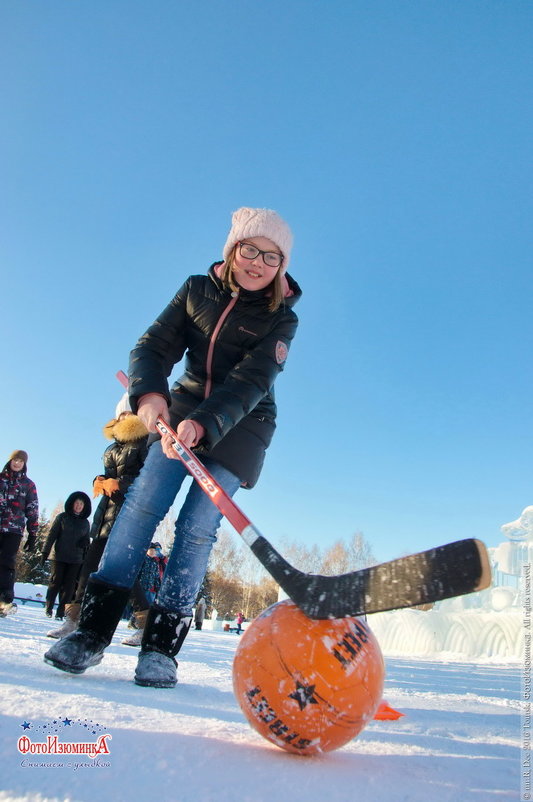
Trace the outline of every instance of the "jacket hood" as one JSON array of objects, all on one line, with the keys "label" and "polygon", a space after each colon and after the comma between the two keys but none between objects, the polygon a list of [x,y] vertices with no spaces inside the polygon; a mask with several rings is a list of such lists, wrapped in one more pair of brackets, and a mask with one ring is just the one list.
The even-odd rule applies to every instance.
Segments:
[{"label": "jacket hood", "polygon": [[65,503],[64,509],[67,514],[73,514],[73,507],[74,503],[77,499],[81,499],[84,504],[84,508],[78,517],[82,519],[85,519],[89,517],[91,513],[92,507],[91,501],[88,495],[81,491],[75,491],[69,495]]},{"label": "jacket hood", "polygon": [[148,431],[140,419],[137,415],[128,415],[119,421],[115,418],[111,419],[103,428],[103,433],[106,438],[110,440],[116,440],[123,443],[136,441],[148,436]]},{"label": "jacket hood", "polygon": [[302,295],[302,291],[298,283],[293,279],[291,275],[287,273],[283,276],[283,280],[287,287],[285,294],[285,303],[291,307],[300,300]]}]

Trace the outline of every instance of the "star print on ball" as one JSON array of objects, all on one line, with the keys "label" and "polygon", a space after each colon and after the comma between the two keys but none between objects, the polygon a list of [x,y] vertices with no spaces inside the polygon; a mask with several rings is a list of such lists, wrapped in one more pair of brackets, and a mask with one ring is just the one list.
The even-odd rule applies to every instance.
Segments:
[{"label": "star print on ball", "polygon": [[236,651],[233,668],[233,684],[236,697],[247,720],[261,735],[282,749],[302,755],[310,755],[337,749],[355,737],[373,717],[381,701],[384,677],[384,663],[377,640],[365,622],[355,617],[329,620],[318,620],[307,617],[289,599],[269,607],[246,628]]},{"label": "star print on ball", "polygon": [[296,690],[288,697],[295,699],[300,706],[300,710],[304,710],[308,704],[318,704],[318,700],[314,697],[315,689],[315,685],[307,686],[302,685],[298,680],[296,684]]}]

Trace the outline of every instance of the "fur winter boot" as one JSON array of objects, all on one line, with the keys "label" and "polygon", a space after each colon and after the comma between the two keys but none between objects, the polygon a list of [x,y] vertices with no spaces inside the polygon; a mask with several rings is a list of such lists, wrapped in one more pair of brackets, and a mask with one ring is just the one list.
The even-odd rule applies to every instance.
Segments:
[{"label": "fur winter boot", "polygon": [[148,613],[148,609],[136,612],[134,614],[136,626],[135,632],[130,636],[121,641],[122,645],[135,646],[140,646],[143,638],[144,628],[146,624]]},{"label": "fur winter boot", "polygon": [[184,617],[178,613],[169,611],[154,604],[150,609],[144,631],[141,648],[135,673],[135,683],[142,686],[165,688],[175,687],[177,680],[177,662],[174,657],[179,651],[187,635],[192,621],[192,617]]},{"label": "fur winter boot", "polygon": [[7,617],[8,615],[16,613],[18,608],[16,603],[14,601],[8,602],[0,601],[0,617]]},{"label": "fur winter boot", "polygon": [[72,632],[77,629],[80,615],[81,603],[71,603],[65,607],[65,620],[62,626],[52,630],[47,633],[47,637],[59,639],[63,638]]},{"label": "fur winter boot", "polygon": [[55,644],[45,653],[44,660],[58,669],[75,674],[83,673],[88,667],[96,665],[102,660],[104,650],[109,644],[127,602],[130,593],[129,589],[118,588],[96,580],[90,579],[87,585],[81,608],[78,629]]}]

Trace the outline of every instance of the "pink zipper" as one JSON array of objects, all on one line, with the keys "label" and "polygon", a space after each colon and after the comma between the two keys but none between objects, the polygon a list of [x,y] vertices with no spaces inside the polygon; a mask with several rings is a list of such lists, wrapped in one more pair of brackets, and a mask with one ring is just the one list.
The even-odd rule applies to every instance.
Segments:
[{"label": "pink zipper", "polygon": [[220,317],[211,336],[207,357],[206,368],[206,372],[207,376],[205,388],[204,398],[208,398],[210,394],[212,385],[212,379],[211,372],[215,343],[222,326],[228,315],[235,305],[238,299],[238,292],[234,291],[232,294],[232,298]]}]

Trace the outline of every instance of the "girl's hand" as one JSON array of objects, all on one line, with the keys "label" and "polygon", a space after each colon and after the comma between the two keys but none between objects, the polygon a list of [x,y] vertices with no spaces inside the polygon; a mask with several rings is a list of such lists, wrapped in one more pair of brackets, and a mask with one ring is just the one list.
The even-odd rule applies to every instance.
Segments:
[{"label": "girl's hand", "polygon": [[149,432],[153,433],[157,431],[154,424],[160,414],[168,423],[169,418],[168,409],[168,405],[165,397],[157,393],[150,393],[141,397],[138,405],[137,414]]},{"label": "girl's hand", "polygon": [[104,478],[103,476],[99,476],[94,479],[93,485],[93,498],[103,494],[104,492],[103,486]]},{"label": "girl's hand", "polygon": [[[205,429],[201,424],[188,420],[181,421],[176,430],[179,440],[186,446],[190,448],[197,444],[201,440],[205,433]],[[163,453],[169,458],[174,459],[179,459],[179,457],[172,447],[173,439],[169,434],[164,434],[161,439]]]}]

